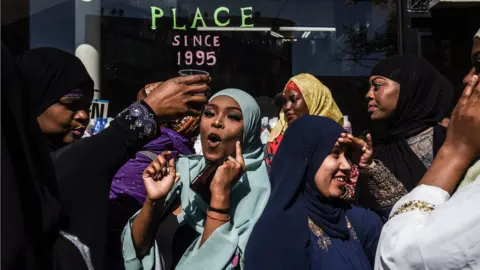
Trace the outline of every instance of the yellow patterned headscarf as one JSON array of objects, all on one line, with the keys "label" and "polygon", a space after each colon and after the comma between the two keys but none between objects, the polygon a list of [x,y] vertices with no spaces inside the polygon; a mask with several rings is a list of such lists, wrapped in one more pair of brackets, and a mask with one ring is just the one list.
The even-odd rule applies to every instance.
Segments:
[{"label": "yellow patterned headscarf", "polygon": [[[303,73],[293,77],[289,80],[295,83],[301,91],[309,111],[309,115],[323,116],[338,122],[339,124],[343,125],[343,115],[333,98],[330,90],[316,78],[312,74]],[[282,110],[279,117],[279,120],[272,131],[270,136],[267,142],[271,142],[281,134],[284,133],[288,126],[288,123]]]}]

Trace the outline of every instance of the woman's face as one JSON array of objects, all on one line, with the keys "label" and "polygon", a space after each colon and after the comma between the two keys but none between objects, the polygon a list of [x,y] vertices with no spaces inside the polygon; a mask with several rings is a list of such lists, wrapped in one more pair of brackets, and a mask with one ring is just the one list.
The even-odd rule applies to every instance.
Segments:
[{"label": "woman's face", "polygon": [[239,105],[234,99],[228,96],[217,96],[209,102],[209,103],[205,108],[200,124],[200,129],[201,143],[204,157],[209,161],[214,162],[223,162],[223,160],[229,156],[233,156],[235,152],[235,145],[237,141],[243,142],[243,130],[244,128],[243,115]]},{"label": "woman's face", "polygon": [[284,103],[282,108],[288,123],[290,124],[301,116],[310,114],[307,106],[305,100],[301,94],[296,91],[288,88],[284,90],[283,95]]},{"label": "woman's face", "polygon": [[369,80],[370,82],[370,86],[369,90],[366,95],[368,103],[368,111],[372,120],[380,120],[389,118],[395,109],[397,105],[399,97],[400,89],[400,85],[396,82],[387,78],[380,76],[371,76]]},{"label": "woman's face", "polygon": [[340,198],[344,194],[345,190],[344,186],[348,180],[349,173],[350,175],[351,166],[345,155],[346,147],[341,145],[337,142],[330,153],[323,162],[321,166],[315,175],[314,180],[318,190],[325,198]]},{"label": "woman's face", "polygon": [[64,96],[59,101],[48,108],[39,116],[36,118],[43,133],[56,140],[60,143],[69,144],[82,137],[89,122],[89,116],[87,112],[92,102],[82,97],[72,97]]}]

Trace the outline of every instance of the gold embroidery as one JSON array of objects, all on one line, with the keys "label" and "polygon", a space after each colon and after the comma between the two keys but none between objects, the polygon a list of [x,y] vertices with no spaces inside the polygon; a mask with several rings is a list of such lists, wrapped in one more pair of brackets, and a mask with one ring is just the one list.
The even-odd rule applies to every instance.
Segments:
[{"label": "gold embroidery", "polygon": [[390,218],[391,219],[396,216],[400,214],[416,210],[422,211],[428,213],[435,209],[435,205],[432,204],[424,201],[420,201],[414,200],[415,201],[410,201],[405,203],[398,208]]},{"label": "gold embroidery", "polygon": [[353,239],[356,240],[358,239],[355,231],[354,230],[352,225],[347,217],[345,217],[347,222],[347,226],[350,231],[350,234]]},{"label": "gold embroidery", "polygon": [[324,233],[323,229],[322,229],[311,220],[309,216],[308,221],[309,227],[313,233],[314,235],[318,237],[317,245],[323,250],[327,250],[328,252],[328,246],[331,245],[331,241],[329,237]]}]

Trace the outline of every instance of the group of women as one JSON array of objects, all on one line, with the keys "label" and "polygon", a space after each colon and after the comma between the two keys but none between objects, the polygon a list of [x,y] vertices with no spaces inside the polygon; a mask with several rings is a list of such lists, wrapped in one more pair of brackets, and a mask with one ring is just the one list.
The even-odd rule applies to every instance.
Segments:
[{"label": "group of women", "polygon": [[[272,132],[266,148],[260,142],[260,109],[252,96],[239,89],[222,89],[206,101],[209,78],[200,76],[177,78],[147,86],[139,92],[136,102],[119,115],[110,127],[95,136],[72,143],[82,136],[88,117],[86,113],[93,92],[91,79],[79,60],[61,51],[50,49],[36,49],[28,52],[18,60],[22,81],[29,82],[27,94],[36,124],[21,122],[26,119],[15,118],[18,123],[42,130],[54,164],[45,161],[44,178],[31,179],[37,188],[33,193],[48,197],[20,197],[23,207],[44,208],[50,211],[39,213],[35,223],[27,223],[17,214],[19,223],[31,226],[39,223],[38,236],[30,247],[32,260],[1,262],[15,268],[27,263],[41,263],[49,269],[304,269],[373,269],[381,232],[393,206],[405,195],[414,189],[432,164],[446,137],[446,129],[438,124],[444,117],[453,97],[453,86],[426,61],[416,56],[394,56],[379,62],[372,70],[366,100],[372,123],[384,129],[382,135],[369,134],[359,139],[342,129],[342,114],[329,89],[311,74],[300,74],[290,79],[282,92],[283,104],[279,122]],[[193,143],[197,135],[201,138],[202,155],[194,154]],[[31,149],[30,143],[11,135],[5,138]],[[46,72],[39,74],[35,59],[44,64]],[[47,244],[52,245],[51,253],[37,249]],[[359,174],[358,187],[351,178],[355,177]],[[23,231],[23,225],[10,230]],[[16,169],[13,178],[22,176]],[[43,239],[47,229],[49,238]],[[27,159],[28,166],[35,165]],[[39,167],[28,168],[33,172]]]}]

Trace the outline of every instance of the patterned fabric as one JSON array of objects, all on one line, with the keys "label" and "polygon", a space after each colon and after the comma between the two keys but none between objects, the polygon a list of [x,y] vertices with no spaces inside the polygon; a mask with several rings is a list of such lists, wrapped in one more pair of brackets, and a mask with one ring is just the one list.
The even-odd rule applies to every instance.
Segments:
[{"label": "patterned fabric", "polygon": [[[368,184],[367,184],[369,191],[375,198],[378,205],[382,208],[390,208],[402,197],[408,193],[405,187],[385,165],[380,160],[375,160],[376,166],[361,171],[361,173],[368,177]],[[430,167],[433,161],[433,129],[423,133],[412,137],[407,140],[408,144],[425,166],[426,168]]]},{"label": "patterned fabric", "polygon": [[425,166],[426,168],[430,167],[433,161],[434,156],[433,155],[433,133],[434,135],[433,128],[426,132],[410,138],[406,140],[414,153],[415,153]]},{"label": "patterned fabric", "polygon": [[390,219],[400,214],[412,211],[422,211],[426,213],[429,213],[434,210],[435,206],[435,205],[425,201],[419,201],[415,200],[413,201],[409,201],[400,206],[391,216]]},{"label": "patterned fabric", "polygon": [[129,127],[130,129],[135,131],[139,130],[139,138],[146,138],[154,136],[157,130],[157,125],[155,119],[155,115],[148,109],[146,104],[142,101],[134,103],[127,108],[118,115],[117,118],[123,118],[133,122]]},{"label": "patterned fabric", "polygon": [[359,173],[358,166],[354,164],[350,166],[352,168],[350,172],[349,181],[344,184],[346,185],[344,185],[346,189],[343,195],[342,194],[342,199],[352,202],[355,201],[355,195],[356,185],[359,175]]},{"label": "patterned fabric", "polygon": [[274,155],[276,154],[278,147],[279,147],[283,137],[283,134],[280,134],[279,136],[275,138],[272,142],[268,142],[267,147],[266,159],[265,159],[267,167],[268,173],[270,173],[270,169],[273,161]]},{"label": "patterned fabric", "polygon": [[367,186],[370,193],[374,196],[376,200],[378,205],[382,208],[389,208],[393,206],[398,200],[408,193],[402,183],[395,178],[395,177],[389,170],[382,162],[378,160],[374,160],[376,165],[372,168],[364,169],[360,172],[368,178]]},{"label": "patterned fabric", "polygon": [[[290,82],[294,82],[300,89],[309,111],[309,115],[323,116],[331,119],[343,125],[343,116],[340,110],[334,100],[330,90],[316,78],[310,74],[304,73],[293,77],[290,79],[285,88],[285,90]],[[280,135],[284,133],[288,126],[288,123],[283,112],[280,113],[279,121],[272,130],[268,141],[271,142]]]}]

